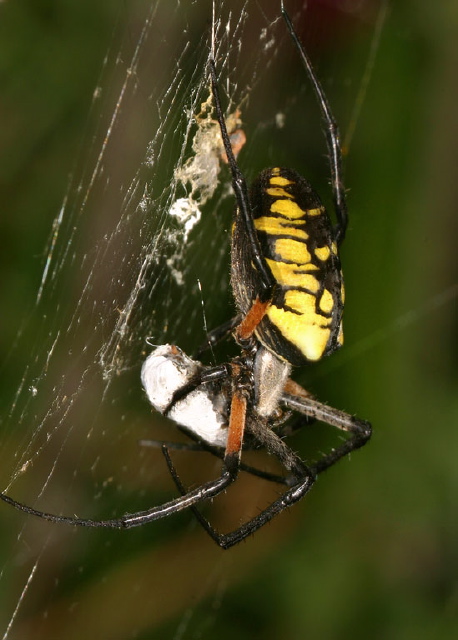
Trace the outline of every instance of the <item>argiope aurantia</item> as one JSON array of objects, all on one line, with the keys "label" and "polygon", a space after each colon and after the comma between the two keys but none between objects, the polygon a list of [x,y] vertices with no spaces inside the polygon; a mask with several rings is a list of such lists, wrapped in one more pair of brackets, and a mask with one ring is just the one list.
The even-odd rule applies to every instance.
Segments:
[{"label": "argiope aurantia", "polygon": [[[251,186],[250,192],[232,151],[221,106],[213,51],[209,60],[209,71],[216,114],[229,164],[236,201],[231,250],[231,282],[238,311],[238,316],[209,335],[212,344],[232,330],[242,354],[228,363],[210,369],[187,357],[176,347],[165,345],[153,351],[143,366],[142,380],[151,402],[160,412],[174,419],[190,433],[197,442],[196,447],[206,449],[223,459],[221,476],[190,491],[185,490],[170,458],[169,444],[163,444],[163,451],[172,475],[182,495],[162,505],[115,519],[93,520],[56,515],[36,510],[0,493],[1,499],[18,509],[51,521],[91,527],[130,528],[151,522],[190,508],[217,544],[224,548],[230,547],[247,537],[304,496],[310,489],[317,475],[351,452],[365,444],[372,434],[370,424],[317,401],[289,377],[293,366],[317,361],[342,345],[343,283],[338,249],[344,238],[347,225],[347,207],[341,172],[341,152],[338,128],[325,95],[282,2],[281,10],[286,26],[303,63],[320,108],[328,150],[336,223],[332,224],[320,199],[307,181],[293,170],[278,167],[262,171]],[[197,509],[197,505],[218,495],[235,481],[241,469],[286,486],[284,494],[251,520],[228,534],[219,535]],[[309,466],[282,440],[289,430],[281,420],[282,408],[302,414],[304,421],[319,420],[350,434],[344,442]],[[276,457],[286,471],[286,476],[278,476],[244,465],[241,460],[242,448],[251,446],[265,449]]]}]

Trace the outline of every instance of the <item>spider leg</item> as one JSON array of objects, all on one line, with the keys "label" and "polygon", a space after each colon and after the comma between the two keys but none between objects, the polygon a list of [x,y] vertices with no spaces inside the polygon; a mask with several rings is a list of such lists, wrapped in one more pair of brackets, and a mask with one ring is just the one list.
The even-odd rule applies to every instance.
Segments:
[{"label": "spider leg", "polygon": [[213,96],[219,125],[232,176],[232,184],[237,204],[235,216],[239,218],[243,223],[244,230],[248,239],[253,263],[259,274],[261,291],[244,318],[237,328],[236,334],[237,340],[241,345],[250,339],[256,328],[261,321],[271,300],[276,281],[267,265],[263,255],[253,219],[246,180],[239,168],[234,156],[226,126],[220,99],[214,59],[210,57],[209,65]]},{"label": "spider leg", "polygon": [[358,449],[365,445],[370,438],[372,433],[372,428],[369,422],[359,419],[344,412],[326,405],[318,401],[311,397],[302,397],[294,396],[284,393],[282,396],[282,403],[288,407],[306,416],[323,422],[351,434],[347,440],[328,454],[324,455],[311,467],[317,475],[333,465],[340,459],[353,451]]},{"label": "spider leg", "polygon": [[[313,466],[307,467],[295,453],[270,429],[263,423],[250,422],[248,429],[256,440],[278,459],[292,475],[284,480],[290,487],[285,493],[257,516],[229,534],[217,534],[196,508],[197,504],[215,497],[227,488],[236,478],[241,467],[241,453],[246,419],[247,399],[236,375],[233,380],[235,389],[232,399],[228,441],[223,460],[224,464],[220,477],[184,494],[180,497],[161,505],[139,512],[108,520],[94,520],[65,516],[59,516],[40,511],[16,501],[5,494],[0,493],[0,499],[17,509],[49,521],[87,527],[130,528],[148,523],[190,508],[210,535],[221,548],[229,548],[253,533],[281,512],[299,500],[310,490],[316,475],[329,468],[344,456],[361,447],[368,441],[371,435],[371,425],[367,422],[321,403],[311,397],[295,396],[284,393],[281,400],[286,406],[310,418],[319,420],[351,434],[345,442],[330,453],[323,456]],[[184,490],[165,447],[163,448],[172,476],[180,491]]]},{"label": "spider leg", "polygon": [[229,471],[224,468],[221,476],[216,480],[203,485],[181,497],[147,510],[125,515],[119,518],[103,520],[96,520],[67,516],[56,515],[36,509],[15,500],[4,493],[0,493],[0,499],[4,502],[25,513],[56,523],[62,523],[77,526],[100,528],[128,529],[161,519],[190,507],[198,502],[212,498],[224,490],[236,477]]},{"label": "spider leg", "polygon": [[[209,450],[202,440],[190,443],[186,442],[168,441],[149,439],[141,439],[137,443],[143,447],[159,448],[168,450],[187,451],[194,451],[201,452]],[[224,457],[223,453],[220,454],[217,448],[212,449],[211,453],[218,457]]]},{"label": "spider leg", "polygon": [[[119,518],[104,520],[95,520],[66,516],[60,516],[35,509],[17,501],[5,494],[0,493],[0,499],[17,509],[49,521],[59,523],[64,523],[77,526],[117,528],[119,529],[136,527],[168,516],[188,508],[199,502],[212,498],[220,493],[236,479],[239,470],[245,425],[247,401],[243,386],[241,390],[236,390],[232,397],[230,421],[228,431],[228,439],[224,457],[224,463],[220,477],[215,480],[208,482],[180,497],[159,506],[132,514],[127,514]],[[239,379],[236,377],[234,383]]]},{"label": "spider leg", "polygon": [[[236,371],[234,378],[234,392],[232,396],[227,444],[225,450],[222,471],[220,477],[199,487],[164,505],[136,514],[122,517],[123,527],[128,528],[145,524],[193,506],[197,503],[214,497],[226,489],[237,477],[240,467],[242,446],[246,420],[247,400],[244,388],[238,386],[239,378]],[[167,461],[171,461],[166,447],[163,446],[163,451]]]},{"label": "spider leg", "polygon": [[248,345],[250,340],[265,314],[270,303],[270,300],[264,301],[257,297],[246,315],[236,329],[235,335],[237,342],[241,345]]},{"label": "spider leg", "polygon": [[[262,423],[258,424],[254,423],[249,424],[249,430],[269,452],[276,456],[285,468],[292,473],[286,480],[286,484],[290,487],[280,498],[272,503],[259,514],[238,528],[226,534],[219,534],[194,504],[191,508],[196,518],[207,533],[217,545],[224,549],[230,548],[258,530],[283,511],[297,502],[308,493],[315,480],[315,476],[312,470],[306,466],[300,458],[270,429]],[[168,462],[170,472],[181,494],[186,495],[186,491],[167,452],[163,452]]]},{"label": "spider leg", "polygon": [[[210,523],[202,514],[196,506],[192,506],[191,509],[194,516],[210,537],[220,546],[222,546],[220,540],[225,536],[220,534],[212,527]],[[163,447],[163,453],[165,458],[171,475],[174,481],[176,486],[182,495],[186,495],[187,490],[182,483],[171,458],[167,447]]]},{"label": "spider leg", "polygon": [[342,155],[339,129],[323,89],[314,71],[310,60],[302,45],[284,5],[283,0],[281,0],[281,11],[288,30],[299,53],[309,79],[313,87],[325,126],[324,130],[329,156],[334,205],[337,221],[334,231],[336,241],[339,246],[345,237],[348,219],[345,190],[342,175]]},{"label": "spider leg", "polygon": [[275,433],[282,439],[287,438],[292,436],[306,427],[309,427],[317,421],[313,418],[308,416],[303,415],[301,416],[297,416],[290,420],[286,423],[275,429]]},{"label": "spider leg", "polygon": [[237,327],[236,332],[236,338],[240,341],[246,341],[250,339],[259,323],[260,323],[267,309],[268,301],[263,301],[257,297],[245,317],[239,314],[208,333],[207,339],[198,349],[196,353],[193,357],[197,360],[206,350],[210,349],[223,339]]},{"label": "spider leg", "polygon": [[185,384],[179,388],[174,392],[170,401],[166,407],[162,411],[163,416],[167,416],[176,403],[184,398],[204,383],[213,382],[226,377],[229,375],[229,366],[224,364],[210,368],[204,368]]},{"label": "spider leg", "polygon": [[[0,499],[18,510],[55,523],[63,523],[75,526],[101,528],[127,529],[158,520],[186,509],[197,503],[214,497],[220,493],[237,478],[239,458],[236,451],[226,449],[223,469],[219,478],[200,486],[200,487],[164,504],[132,514],[127,514],[119,518],[103,520],[96,520],[57,515],[35,509],[18,501],[3,493],[0,493]],[[233,440],[238,441],[237,432]],[[243,432],[244,415],[241,423]]]},{"label": "spider leg", "polygon": [[[283,438],[289,437],[305,427],[312,425],[316,420],[314,417],[306,415],[302,413],[302,415],[296,416],[293,420],[289,420],[278,428],[275,429],[276,434]],[[296,382],[289,377],[282,392],[287,394],[302,397],[313,397],[310,392],[309,392]]]},{"label": "spider leg", "polygon": [[210,349],[217,344],[233,331],[232,330],[240,323],[242,316],[239,314],[212,330],[207,334],[205,342],[201,344],[196,353],[194,354],[193,359],[199,359],[203,353]]},{"label": "spider leg", "polygon": [[272,290],[275,283],[274,279],[265,262],[262,253],[258,237],[254,226],[248,193],[247,183],[235,160],[225,122],[220,99],[214,59],[210,56],[209,65],[213,96],[219,125],[232,176],[232,184],[237,203],[237,210],[236,215],[241,217],[244,223],[245,229],[252,251],[253,262],[258,270],[264,291],[262,297],[264,301],[270,299]]},{"label": "spider leg", "polygon": [[303,498],[311,488],[315,480],[313,475],[306,473],[295,486],[290,489],[257,516],[253,518],[237,529],[226,534],[216,534],[216,537],[212,536],[216,543],[223,549],[227,549],[237,544],[247,537],[253,534],[285,510]]},{"label": "spider leg", "polygon": [[[333,465],[344,456],[361,447],[368,441],[371,435],[371,425],[366,421],[361,420],[334,408],[329,407],[306,395],[294,396],[284,393],[282,397],[282,403],[304,415],[308,420],[319,420],[352,434],[349,438],[341,445],[309,467],[305,466],[301,459],[270,429],[251,422],[248,429],[257,440],[281,461],[283,466],[293,472],[289,484],[291,488],[258,515],[237,529],[226,534],[219,534],[194,504],[191,509],[201,525],[219,547],[225,549],[230,548],[259,529],[276,516],[303,497],[310,489],[316,476]],[[183,493],[185,489],[173,466],[169,464],[169,469],[178,488]]]},{"label": "spider leg", "polygon": [[[175,468],[169,454],[170,450],[207,452],[224,461],[224,451],[222,448],[214,447],[200,440],[190,443],[169,441],[141,440],[138,442],[141,446],[161,448],[168,464],[173,477],[171,467]],[[244,463],[240,461],[239,469],[256,477],[279,484],[288,484],[287,477],[267,472]]]}]

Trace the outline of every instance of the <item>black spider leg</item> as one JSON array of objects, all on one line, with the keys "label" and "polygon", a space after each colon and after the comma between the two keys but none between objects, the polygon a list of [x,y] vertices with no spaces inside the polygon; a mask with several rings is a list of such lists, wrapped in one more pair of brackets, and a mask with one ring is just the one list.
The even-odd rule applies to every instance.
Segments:
[{"label": "black spider leg", "polygon": [[202,364],[202,369],[186,383],[177,389],[173,394],[171,399],[162,412],[163,415],[167,417],[169,413],[175,404],[187,396],[193,391],[203,384],[216,381],[225,378],[230,377],[230,365],[226,364],[222,364],[214,367],[204,367]]},{"label": "black spider leg", "polygon": [[[345,442],[330,453],[323,456],[316,462],[307,468],[301,460],[279,437],[267,427],[261,428],[250,423],[248,430],[273,454],[281,461],[284,466],[293,472],[289,484],[293,483],[292,488],[257,516],[237,529],[227,534],[219,534],[204,517],[196,506],[191,507],[194,514],[204,529],[220,547],[226,549],[236,544],[268,522],[274,517],[299,500],[308,492],[316,476],[330,467],[343,457],[363,446],[370,439],[372,431],[370,423],[323,404],[310,397],[304,398],[283,393],[281,402],[290,408],[304,415],[307,419],[307,424],[312,420],[319,420],[352,434]],[[171,474],[181,493],[187,493],[170,459],[164,450]]]},{"label": "black spider leg", "polygon": [[371,437],[372,432],[372,428],[370,423],[350,415],[344,412],[326,405],[318,401],[311,397],[300,397],[283,393],[281,402],[289,408],[299,412],[310,418],[314,418],[329,425],[334,426],[343,431],[351,434],[348,439],[329,453],[324,455],[310,467],[315,473],[319,474],[333,465],[343,457],[365,445]]},{"label": "black spider leg", "polygon": [[215,480],[208,482],[180,497],[158,506],[131,514],[127,514],[119,518],[103,520],[96,520],[67,516],[56,515],[36,509],[15,500],[4,493],[0,493],[1,500],[17,509],[26,513],[54,523],[62,523],[77,526],[100,528],[128,529],[146,524],[169,516],[191,507],[195,504],[212,498],[216,496],[235,480],[236,476],[232,468],[223,468],[221,476]]},{"label": "black spider leg", "polygon": [[328,150],[335,212],[338,224],[334,227],[335,240],[339,246],[344,239],[348,222],[348,218],[345,189],[342,176],[342,155],[339,129],[323,89],[314,71],[310,60],[302,45],[284,5],[283,0],[281,0],[281,12],[287,27],[301,58],[307,74],[314,90],[325,126],[324,131]]},{"label": "black spider leg", "polygon": [[[191,443],[168,441],[160,441],[145,439],[139,441],[139,445],[149,447],[162,448],[163,453],[166,449],[169,453],[171,450],[199,452],[207,452],[224,461],[224,448],[215,447],[199,439],[193,434],[186,431],[186,435],[196,441]],[[253,467],[240,461],[240,470],[256,477],[278,484],[288,484],[288,480],[283,476],[275,474]]]},{"label": "black spider leg", "polygon": [[[162,448],[163,452],[172,450],[187,451],[207,452],[224,461],[224,448],[216,447],[200,439],[197,435],[185,428],[178,425],[177,426],[193,443],[170,441],[161,441],[150,439],[139,440],[139,445],[158,448]],[[225,377],[227,371],[227,364],[206,370],[194,378],[175,392],[169,404],[164,411],[164,416],[170,411],[174,404],[196,388],[206,382]],[[314,418],[302,416],[291,423],[287,414],[284,418],[288,422],[275,428],[276,434],[282,438],[288,437],[300,429],[315,422]],[[289,481],[286,477],[261,470],[246,464],[240,461],[240,470],[265,480],[279,484],[288,485]],[[255,448],[244,443],[243,450]]]},{"label": "black spider leg", "polygon": [[203,353],[212,348],[232,332],[235,327],[241,322],[242,318],[241,314],[239,314],[207,333],[205,342],[201,344],[197,351],[193,356],[193,359],[199,359]]},{"label": "black spider leg", "polygon": [[210,56],[209,65],[212,88],[212,94],[214,99],[217,117],[225,150],[228,160],[232,177],[232,184],[237,204],[237,215],[242,217],[251,249],[253,262],[259,273],[263,289],[261,298],[263,302],[268,300],[271,296],[275,281],[264,260],[261,249],[258,237],[254,226],[246,180],[239,168],[234,156],[230,142],[221,105],[220,99],[214,59]]},{"label": "black spider leg", "polygon": [[[264,447],[272,454],[276,456],[284,467],[291,472],[287,483],[290,488],[277,500],[272,503],[259,514],[238,528],[226,534],[221,534],[216,531],[195,505],[191,507],[193,513],[204,529],[217,545],[224,549],[230,548],[258,530],[275,517],[304,497],[315,481],[315,474],[311,468],[307,467],[304,463],[265,423],[249,422],[248,430],[259,442]],[[186,490],[181,481],[166,450],[163,450],[171,474],[181,494],[186,495]]]},{"label": "black spider leg", "polygon": [[300,416],[296,416],[279,427],[275,429],[275,433],[282,439],[287,438],[293,436],[298,432],[305,428],[309,427],[315,423],[316,419],[309,416],[302,415]]},{"label": "black spider leg", "polygon": [[[163,415],[166,417],[175,405],[193,391],[207,382],[213,382],[219,379],[230,377],[229,365],[224,364],[216,367],[204,369],[185,384],[174,392],[170,401],[163,411]],[[186,443],[169,441],[141,440],[140,445],[145,446],[160,447],[164,450],[172,450],[203,451],[208,452],[220,459],[224,460],[225,453],[223,448],[213,446],[204,441],[192,432],[178,424],[177,427],[185,433],[194,443]],[[243,463],[240,463],[240,469],[251,474],[276,483],[285,484],[284,477],[259,470]]]},{"label": "black spider leg", "polygon": [[[56,523],[63,523],[75,526],[127,529],[158,520],[186,509],[197,503],[213,498],[223,491],[236,479],[239,469],[245,424],[247,400],[246,393],[246,384],[242,378],[245,373],[243,367],[237,366],[238,374],[233,375],[233,390],[228,438],[228,443],[225,451],[223,468],[219,477],[202,485],[194,490],[164,504],[132,514],[127,514],[119,518],[100,520],[85,519],[76,517],[56,515],[36,509],[15,500],[4,493],[0,493],[0,499],[11,506],[28,514]],[[221,376],[226,374],[221,371]]]}]

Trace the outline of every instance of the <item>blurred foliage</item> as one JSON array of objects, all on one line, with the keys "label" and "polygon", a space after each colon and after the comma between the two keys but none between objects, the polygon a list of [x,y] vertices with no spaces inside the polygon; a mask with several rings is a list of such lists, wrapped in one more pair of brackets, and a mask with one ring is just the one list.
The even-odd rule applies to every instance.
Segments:
[{"label": "blurred foliage", "polygon": [[[11,531],[24,523],[23,515],[0,508],[4,586],[0,615],[3,633],[29,574],[31,558],[47,545],[39,570],[21,606],[8,638],[141,638],[295,639],[386,638],[401,640],[456,637],[458,622],[458,483],[457,302],[458,266],[455,240],[458,236],[456,163],[457,125],[458,7],[452,2],[430,3],[409,0],[389,4],[375,61],[346,162],[346,184],[349,191],[350,225],[343,251],[347,293],[345,349],[305,374],[313,392],[330,403],[374,422],[373,442],[321,478],[308,498],[238,548],[221,553],[187,514],[134,532],[76,531],[36,521],[30,526],[36,546],[32,551]],[[0,262],[2,311],[2,403],[8,406],[27,363],[28,345],[23,341],[11,359],[8,355],[24,316],[32,308],[41,277],[44,251],[54,217],[61,205],[80,146],[90,104],[103,58],[119,31],[133,29],[143,19],[145,3],[31,0],[0,3],[0,70],[2,82]],[[327,189],[316,110],[304,115],[310,93],[295,94],[304,83],[294,51],[287,56],[288,74],[267,78],[243,112],[248,141],[239,162],[248,175],[272,162],[297,167]],[[303,16],[303,32],[345,136],[370,49],[379,8],[376,1],[336,3],[316,0]],[[139,480],[132,468],[128,477],[132,493],[122,496],[114,489],[103,509],[120,513],[144,506]],[[292,93],[286,128],[268,137],[258,125],[272,117],[280,91]],[[257,504],[262,491],[248,478],[245,492],[211,514],[222,529],[231,508]],[[194,16],[194,30],[207,29],[210,3],[184,3]],[[196,243],[195,263],[208,261],[205,238]],[[134,455],[113,445],[113,461]],[[172,486],[164,480],[156,499],[165,499]],[[216,300],[209,316],[228,315]],[[303,433],[298,448],[308,439]]]}]

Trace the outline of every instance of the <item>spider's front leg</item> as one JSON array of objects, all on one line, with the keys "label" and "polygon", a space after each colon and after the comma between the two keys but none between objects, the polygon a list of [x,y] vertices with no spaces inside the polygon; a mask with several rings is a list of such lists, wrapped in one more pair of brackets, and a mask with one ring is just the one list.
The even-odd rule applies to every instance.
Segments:
[{"label": "spider's front leg", "polygon": [[233,330],[241,321],[241,315],[236,315],[228,321],[224,323],[207,333],[205,342],[200,345],[193,357],[195,359],[200,358],[207,350],[211,349],[226,337],[231,334]]},{"label": "spider's front leg", "polygon": [[201,368],[184,384],[173,392],[171,399],[161,412],[164,416],[168,416],[174,407],[182,400],[205,383],[211,383],[228,377],[229,373],[229,367],[226,363],[218,366],[210,368]]}]

